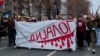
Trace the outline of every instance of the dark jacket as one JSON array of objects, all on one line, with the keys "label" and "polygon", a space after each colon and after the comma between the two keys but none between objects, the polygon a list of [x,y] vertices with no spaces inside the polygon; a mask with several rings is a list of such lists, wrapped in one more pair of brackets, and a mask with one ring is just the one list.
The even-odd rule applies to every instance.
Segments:
[{"label": "dark jacket", "polygon": [[8,22],[8,31],[15,31],[15,23],[13,19],[9,19]]},{"label": "dark jacket", "polygon": [[97,24],[97,28],[100,28],[100,18],[96,18],[96,20],[95,20]]},{"label": "dark jacket", "polygon": [[3,22],[3,18],[1,21],[0,19],[0,37],[5,36],[7,35],[6,30],[6,25],[4,25],[8,23]]},{"label": "dark jacket", "polygon": [[93,28],[96,28],[96,24],[95,20],[88,20],[88,22],[86,23],[89,30],[93,30]]}]

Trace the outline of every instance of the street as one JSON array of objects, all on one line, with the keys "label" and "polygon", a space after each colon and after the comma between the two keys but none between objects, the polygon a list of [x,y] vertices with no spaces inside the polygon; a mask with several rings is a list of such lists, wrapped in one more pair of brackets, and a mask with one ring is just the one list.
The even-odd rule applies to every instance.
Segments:
[{"label": "street", "polygon": [[7,47],[8,42],[7,39],[8,38],[5,39],[6,38],[3,39],[2,40],[2,41],[0,45],[0,56],[100,56],[100,52],[99,54],[100,50],[100,49],[98,46],[96,49],[96,54],[93,55],[92,52],[87,50],[87,48],[83,48],[85,49],[83,51],[79,50],[74,51],[76,52],[71,52],[71,53],[66,50],[61,51],[47,50],[31,49],[30,50],[26,48],[21,48],[19,49],[11,47]]},{"label": "street", "polygon": [[[100,56],[100,7],[100,0],[0,0],[0,56]],[[10,46],[12,45],[17,45],[15,46]],[[97,44],[95,45],[95,42]],[[95,46],[98,45],[99,45],[99,46]],[[8,44],[9,41],[9,45]],[[4,37],[5,36],[7,37]],[[9,40],[8,39],[9,37]],[[85,44],[87,45],[84,45]],[[72,51],[73,50],[75,51]]]}]

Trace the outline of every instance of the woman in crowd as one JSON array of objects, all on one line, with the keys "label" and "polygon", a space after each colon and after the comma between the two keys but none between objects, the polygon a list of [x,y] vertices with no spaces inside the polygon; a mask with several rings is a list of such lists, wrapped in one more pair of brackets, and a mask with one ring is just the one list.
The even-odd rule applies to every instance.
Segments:
[{"label": "woman in crowd", "polygon": [[77,38],[78,48],[81,50],[83,50],[84,39],[86,30],[86,26],[85,21],[84,21],[82,16],[79,16],[77,20]]},{"label": "woman in crowd", "polygon": [[[96,26],[95,19],[92,15],[93,14],[88,14],[86,20],[87,18],[87,24],[86,22],[87,28],[86,38],[88,45],[88,50],[91,50],[92,47],[92,53],[95,54],[95,47],[96,37],[95,30]],[[91,46],[91,44],[92,44],[92,45]]]}]

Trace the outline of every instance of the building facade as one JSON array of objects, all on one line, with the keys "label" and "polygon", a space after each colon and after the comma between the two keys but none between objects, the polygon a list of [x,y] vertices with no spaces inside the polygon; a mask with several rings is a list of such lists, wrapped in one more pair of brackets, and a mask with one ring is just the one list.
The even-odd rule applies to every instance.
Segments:
[{"label": "building facade", "polygon": [[[48,11],[45,5],[43,4],[46,3],[47,5],[49,4],[44,1],[46,1],[46,0],[4,0],[4,3],[1,9],[2,12],[6,12],[11,11],[13,13],[18,14],[16,15],[21,15],[34,16],[41,14],[40,16],[42,16],[48,14]],[[50,0],[50,4],[49,2],[50,5],[51,3],[51,8],[49,8],[50,10],[50,16],[52,16],[55,11],[56,13],[57,8],[62,15],[62,6],[61,8],[62,4],[62,0]],[[51,10],[54,9],[55,8],[55,10]],[[48,0],[47,1],[47,2],[49,1]],[[56,6],[58,7],[55,7]]]}]

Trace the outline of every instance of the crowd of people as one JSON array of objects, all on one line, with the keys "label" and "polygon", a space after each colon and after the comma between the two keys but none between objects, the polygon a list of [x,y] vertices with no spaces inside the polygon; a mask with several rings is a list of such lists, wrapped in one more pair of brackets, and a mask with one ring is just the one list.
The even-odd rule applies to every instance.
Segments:
[{"label": "crowd of people", "polygon": [[[76,32],[77,38],[76,36],[77,40],[77,43],[78,49],[83,50],[84,48],[84,40],[87,44],[88,48],[88,50],[92,50],[93,55],[95,52],[96,43],[97,37],[96,39],[97,35],[97,34],[95,30],[98,29],[100,32],[100,17],[99,16],[95,16],[95,17],[91,14],[90,13],[86,15],[88,16],[84,18],[82,15],[77,16],[79,17],[75,17],[71,14],[68,14],[67,18],[65,19],[64,19],[58,15],[55,16],[53,20],[72,20],[76,18],[77,18],[76,21],[77,19],[76,25],[77,23],[77,34]],[[37,17],[28,17],[22,16],[24,17],[18,16],[12,16],[14,17],[10,16],[8,17],[10,18],[4,19],[6,18],[1,18],[0,21],[0,40],[2,36],[6,36],[7,34],[8,38],[8,47],[15,46],[16,45],[15,42],[15,38],[17,33],[16,32],[14,20],[18,21],[27,22],[38,22]],[[42,16],[41,19],[41,21],[45,21],[49,19],[48,18],[47,16]]]},{"label": "crowd of people", "polygon": [[79,17],[77,21],[77,37],[78,45],[79,49],[83,50],[84,45],[84,41],[86,41],[88,46],[88,50],[92,50],[93,53],[95,53],[95,49],[97,40],[98,38],[97,39],[98,33],[96,33],[97,29],[99,29],[98,31],[100,31],[100,19],[99,16],[95,16],[95,18],[92,14],[88,14],[86,18],[85,19],[86,20],[82,20],[84,19],[83,17]]}]

